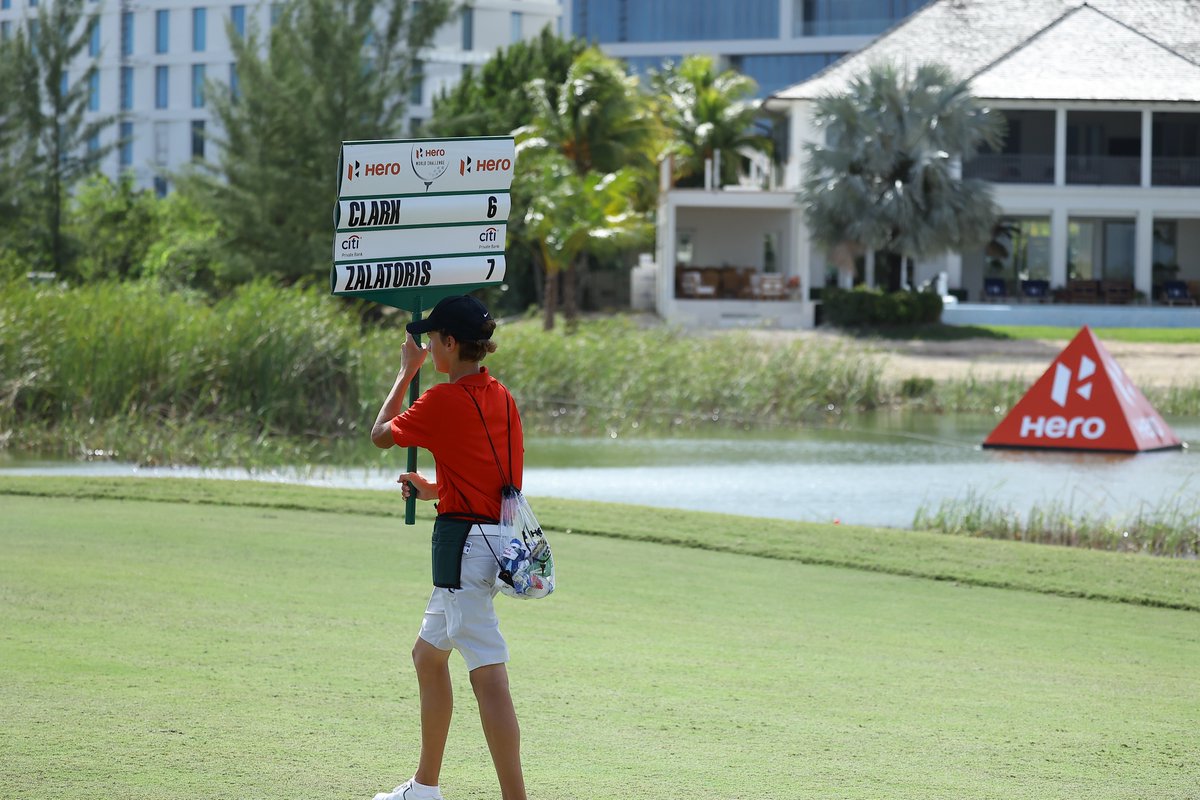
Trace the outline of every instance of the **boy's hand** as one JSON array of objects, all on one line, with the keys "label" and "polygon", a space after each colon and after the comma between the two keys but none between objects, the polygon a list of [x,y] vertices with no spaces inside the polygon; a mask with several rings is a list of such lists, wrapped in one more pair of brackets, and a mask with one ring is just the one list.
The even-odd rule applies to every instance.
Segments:
[{"label": "boy's hand", "polygon": [[411,334],[406,334],[406,338],[403,349],[403,364],[402,369],[410,377],[416,373],[423,363],[427,355],[424,345],[416,342]]},{"label": "boy's hand", "polygon": [[424,500],[432,500],[437,499],[437,484],[428,480],[418,472],[406,472],[399,475],[397,482],[401,484],[403,497],[407,500],[411,494],[413,485],[417,490],[417,499]]}]

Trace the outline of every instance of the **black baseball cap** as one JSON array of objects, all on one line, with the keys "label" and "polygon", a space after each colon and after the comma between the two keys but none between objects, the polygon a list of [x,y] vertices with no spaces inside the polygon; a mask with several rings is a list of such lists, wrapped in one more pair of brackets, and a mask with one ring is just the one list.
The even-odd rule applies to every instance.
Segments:
[{"label": "black baseball cap", "polygon": [[491,319],[488,310],[481,301],[471,295],[458,295],[444,298],[437,303],[426,318],[406,324],[406,330],[413,335],[426,334],[432,331],[443,331],[462,341],[475,341],[491,339],[491,331],[485,328],[485,323]]}]

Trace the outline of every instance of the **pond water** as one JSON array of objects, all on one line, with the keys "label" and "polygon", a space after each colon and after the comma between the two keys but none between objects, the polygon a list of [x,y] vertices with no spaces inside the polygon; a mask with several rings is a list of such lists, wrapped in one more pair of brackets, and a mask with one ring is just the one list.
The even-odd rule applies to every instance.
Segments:
[{"label": "pond water", "polygon": [[[980,415],[861,415],[827,427],[736,432],[724,429],[676,438],[600,438],[532,437],[528,440],[524,489],[528,495],[607,501],[800,520],[910,527],[918,507],[963,497],[970,491],[1023,513],[1035,504],[1061,503],[1079,511],[1117,513],[1136,511],[1142,504],[1193,503],[1200,492],[1200,459],[1190,449],[1131,455],[984,450],[978,445],[998,420]],[[296,482],[314,485],[395,490],[394,478],[404,463],[397,451],[388,451],[378,467],[270,469],[143,468],[110,462],[76,463],[0,460],[0,474],[190,476]],[[1183,441],[1200,442],[1200,418],[1167,420]]]}]

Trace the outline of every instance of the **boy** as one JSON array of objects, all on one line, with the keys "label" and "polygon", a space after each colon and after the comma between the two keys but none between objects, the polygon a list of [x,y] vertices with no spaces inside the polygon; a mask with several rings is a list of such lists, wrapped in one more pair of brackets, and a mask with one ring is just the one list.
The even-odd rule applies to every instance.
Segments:
[{"label": "boy", "polygon": [[[437,465],[436,484],[416,472],[399,475],[406,499],[414,487],[419,500],[437,499],[438,517],[434,527],[434,586],[412,655],[419,683],[422,740],[418,767],[413,777],[390,793],[378,793],[374,800],[441,800],[439,776],[454,703],[448,662],[450,651],[457,648],[466,660],[487,743],[496,769],[503,800],[527,800],[520,760],[520,732],[509,689],[506,667],[508,652],[492,604],[498,589],[500,542],[498,526],[503,485],[522,485],[523,439],[519,414],[509,392],[479,362],[497,347],[490,339],[496,326],[482,302],[468,295],[443,298],[424,320],[408,323],[401,370],[373,425],[372,440],[379,448],[416,446],[431,450]],[[432,386],[401,414],[405,393],[428,353],[437,371],[448,375],[448,382]],[[427,350],[416,343],[411,334],[429,334]]]}]

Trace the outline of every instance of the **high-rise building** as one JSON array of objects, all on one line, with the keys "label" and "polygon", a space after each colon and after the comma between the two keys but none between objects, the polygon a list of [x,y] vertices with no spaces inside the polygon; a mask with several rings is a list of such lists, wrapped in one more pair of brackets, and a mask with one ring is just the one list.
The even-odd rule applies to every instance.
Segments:
[{"label": "high-rise building", "polygon": [[[84,10],[99,13],[99,21],[72,72],[80,75],[94,59],[98,64],[98,76],[89,87],[87,115],[120,115],[120,120],[89,146],[123,140],[101,165],[107,175],[131,171],[138,186],[164,192],[170,189],[166,175],[196,158],[213,157],[214,147],[205,145],[205,132],[213,133],[216,123],[204,101],[203,88],[206,80],[236,85],[238,79],[226,26],[243,35],[253,25],[266,32],[283,9],[283,3],[236,0],[89,0]],[[556,0],[467,0],[435,35],[429,47],[417,55],[422,78],[409,99],[410,128],[431,115],[433,97],[459,80],[466,64],[483,64],[498,48],[536,35],[546,24],[561,31],[561,7]],[[12,36],[23,20],[36,17],[38,0],[0,0],[0,37]]]},{"label": "high-rise building", "polygon": [[860,49],[885,30],[925,4],[929,0],[564,0],[565,27],[574,35],[598,44],[605,53],[624,59],[636,73],[660,66],[664,59],[676,60],[688,54],[701,53],[715,56],[723,66],[734,68],[756,80],[762,97],[806,79],[845,54]]}]

